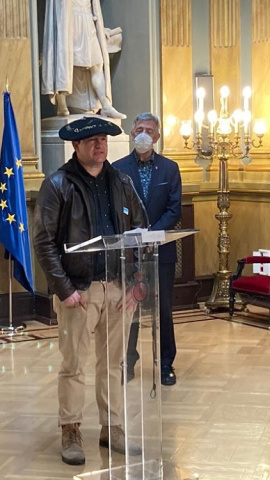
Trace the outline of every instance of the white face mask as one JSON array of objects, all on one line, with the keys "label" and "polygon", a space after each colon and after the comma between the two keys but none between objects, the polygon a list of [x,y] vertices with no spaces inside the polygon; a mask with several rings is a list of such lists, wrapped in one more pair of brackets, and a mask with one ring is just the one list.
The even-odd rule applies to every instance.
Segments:
[{"label": "white face mask", "polygon": [[142,132],[136,136],[134,140],[135,148],[139,153],[143,154],[152,149],[153,145],[153,141],[151,137],[149,135],[144,132]]}]

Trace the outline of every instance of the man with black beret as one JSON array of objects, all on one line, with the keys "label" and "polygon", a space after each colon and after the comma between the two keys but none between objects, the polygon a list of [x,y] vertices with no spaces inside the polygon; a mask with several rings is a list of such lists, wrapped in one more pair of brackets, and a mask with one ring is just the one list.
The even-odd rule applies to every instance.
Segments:
[{"label": "man with black beret", "polygon": [[[114,235],[139,227],[145,228],[148,222],[145,210],[128,176],[115,170],[106,159],[107,155],[107,135],[117,136],[122,130],[115,124],[97,116],[83,118],[66,125],[59,130],[60,139],[72,141],[74,149],[72,158],[44,181],[41,187],[36,204],[34,218],[34,247],[39,262],[46,276],[50,290],[54,295],[54,308],[57,314],[59,330],[59,348],[62,355],[62,362],[58,377],[59,423],[62,427],[62,461],[72,465],[85,463],[85,458],[80,430],[85,393],[85,366],[88,356],[91,333],[95,331],[96,355],[96,395],[101,426],[100,445],[108,447],[109,441],[108,416],[110,416],[110,428],[111,449],[125,454],[125,438],[120,419],[121,404],[122,318],[121,310],[122,302],[122,292],[118,282],[105,281],[105,253],[88,254],[90,253],[69,254],[64,251],[64,244],[78,244],[101,235]],[[110,348],[110,412],[108,412],[106,308],[104,308],[105,298],[108,306],[108,315],[110,326],[108,337]],[[126,308],[130,315],[130,322],[136,305],[132,296],[127,290],[126,297]],[[135,445],[130,447],[129,454],[140,454],[140,449]]]}]

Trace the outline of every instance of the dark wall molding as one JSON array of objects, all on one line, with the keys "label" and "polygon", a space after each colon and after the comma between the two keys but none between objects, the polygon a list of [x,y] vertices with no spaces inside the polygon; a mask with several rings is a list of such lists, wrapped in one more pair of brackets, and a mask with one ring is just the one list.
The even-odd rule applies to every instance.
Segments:
[{"label": "dark wall molding", "polygon": [[[36,320],[47,325],[53,325],[57,324],[56,314],[53,310],[53,300],[52,295],[44,293],[38,292],[33,296],[27,292],[12,293],[12,326],[16,327],[23,324],[25,321]],[[179,283],[175,284],[173,294],[173,311],[179,310],[198,308],[198,303],[207,300],[211,293],[213,282],[213,276],[199,278],[183,283]],[[0,294],[0,327],[10,326],[9,309],[9,294]]]},{"label": "dark wall molding", "polygon": [[193,280],[186,283],[177,283],[174,285],[173,298],[173,311],[188,309],[194,309],[199,308],[199,303],[205,302],[209,297],[212,291],[213,281],[213,276],[207,276],[203,277],[198,277]]},{"label": "dark wall molding", "polygon": [[12,317],[10,314],[10,299],[9,294],[0,294],[0,323],[2,327],[11,325],[15,327],[22,324],[25,321],[34,319],[48,325],[52,325],[57,323],[55,313],[53,312],[52,301],[52,295],[36,292],[34,296],[27,292],[12,293]]}]

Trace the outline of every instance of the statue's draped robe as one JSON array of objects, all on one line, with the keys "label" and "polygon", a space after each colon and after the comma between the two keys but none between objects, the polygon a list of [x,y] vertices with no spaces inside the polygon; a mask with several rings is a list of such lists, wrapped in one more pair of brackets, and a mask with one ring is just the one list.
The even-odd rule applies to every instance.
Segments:
[{"label": "statue's draped robe", "polygon": [[[94,111],[100,109],[100,103],[91,84],[91,72],[89,68],[97,63],[103,63],[103,67],[105,82],[106,96],[111,104],[111,88],[110,77],[109,58],[104,30],[103,18],[99,0],[47,0],[46,5],[44,28],[43,46],[42,69],[42,94],[48,94],[53,104],[55,102],[55,94],[61,92],[67,93],[67,105]],[[84,51],[83,44],[90,41],[91,43],[86,51],[86,55],[82,56],[81,53],[74,55],[74,45],[78,45],[78,36],[76,33],[76,25],[74,13],[75,8],[81,9],[85,7],[86,2],[92,5],[92,11],[95,19],[95,23],[91,18],[91,24],[87,31],[81,31],[82,39],[82,47],[80,52]],[[90,56],[91,49],[96,47],[98,41],[99,47],[96,56],[93,52]],[[96,33],[90,28],[95,25]],[[85,65],[82,63],[91,63]]]}]

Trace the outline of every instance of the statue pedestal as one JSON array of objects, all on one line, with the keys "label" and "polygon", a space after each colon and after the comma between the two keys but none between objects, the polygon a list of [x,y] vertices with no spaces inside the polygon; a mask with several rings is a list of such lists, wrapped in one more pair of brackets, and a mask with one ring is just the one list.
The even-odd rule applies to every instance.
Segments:
[{"label": "statue pedestal", "polygon": [[[75,120],[82,118],[82,114],[76,114],[65,117],[52,117],[41,120],[42,158],[42,170],[46,177],[54,172],[71,158],[74,150],[71,142],[60,140],[58,133],[61,127]],[[129,154],[129,136],[123,133],[115,137],[108,136],[108,156],[107,158],[111,163],[120,158]],[[108,120],[121,126],[121,120],[117,119],[102,117],[104,119]],[[99,115],[90,115],[95,117]]]}]

